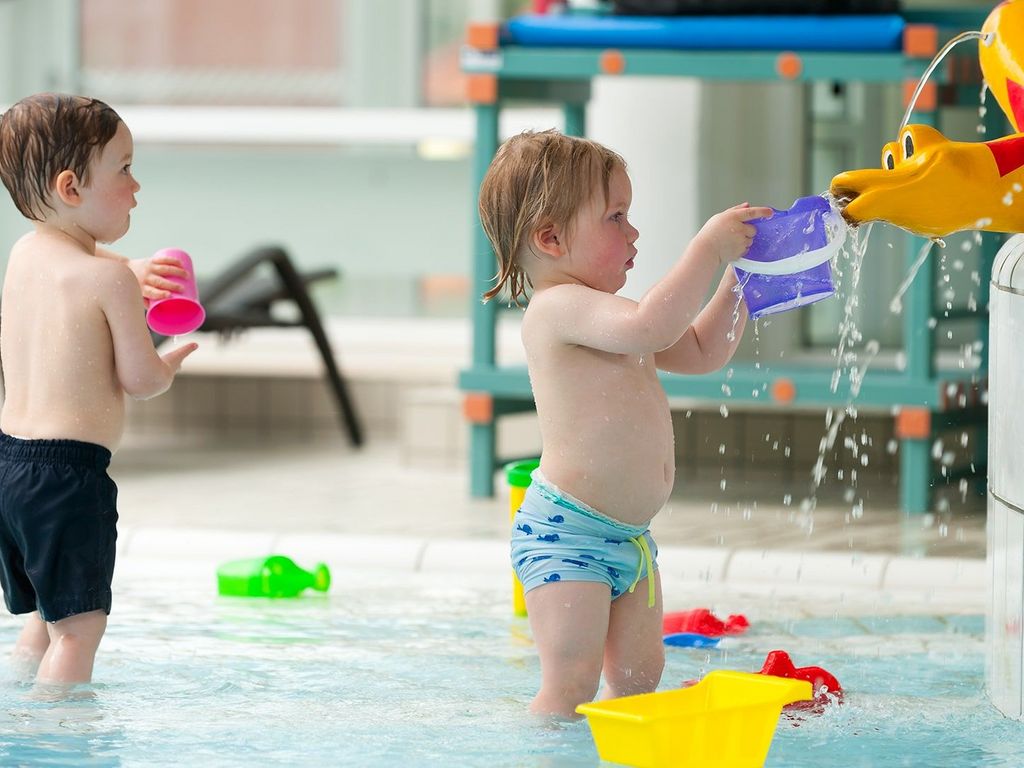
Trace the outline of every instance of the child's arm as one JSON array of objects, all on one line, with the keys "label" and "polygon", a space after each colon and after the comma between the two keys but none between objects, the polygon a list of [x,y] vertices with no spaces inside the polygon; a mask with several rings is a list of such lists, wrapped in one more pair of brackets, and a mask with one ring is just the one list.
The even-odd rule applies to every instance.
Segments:
[{"label": "child's arm", "polygon": [[738,282],[733,268],[727,267],[715,293],[690,327],[676,343],[666,349],[656,353],[656,365],[660,369],[677,373],[690,374],[708,373],[722,368],[732,357],[740,342],[748,314],[746,304],[736,295],[735,288]]},{"label": "child's arm", "polygon": [[181,292],[181,284],[165,278],[169,276],[188,278],[188,273],[181,266],[180,262],[175,258],[167,256],[131,260],[121,255],[97,245],[95,255],[123,263],[129,267],[135,275],[145,299],[156,301],[168,298],[174,293]]},{"label": "child's arm", "polygon": [[118,380],[126,393],[137,399],[147,399],[163,393],[169,388],[183,360],[197,348],[198,344],[190,343],[176,348],[162,356],[157,353],[145,323],[142,296],[134,274],[126,264],[112,264],[104,271],[100,301],[111,333]]},{"label": "child's arm", "polygon": [[745,204],[724,211],[711,218],[690,243],[683,255],[664,277],[649,290],[639,302],[576,284],[562,284],[540,291],[531,299],[529,315],[561,341],[617,354],[641,354],[662,351],[676,343],[697,319],[708,287],[720,265],[738,259],[746,252],[755,233],[755,228],[746,221],[771,215],[771,208],[750,208]]}]

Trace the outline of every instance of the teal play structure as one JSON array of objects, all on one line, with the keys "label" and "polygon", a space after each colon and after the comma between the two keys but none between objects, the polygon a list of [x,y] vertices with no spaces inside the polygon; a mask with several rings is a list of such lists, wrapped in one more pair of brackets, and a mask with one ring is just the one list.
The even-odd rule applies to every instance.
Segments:
[{"label": "teal play structure", "polygon": [[[475,155],[473,171],[472,364],[460,374],[464,413],[470,424],[470,490],[473,496],[493,496],[495,470],[512,458],[496,456],[496,423],[502,416],[534,408],[526,367],[497,364],[495,337],[500,302],[479,303],[495,271],[494,256],[475,215],[475,193],[499,144],[499,116],[503,106],[520,99],[561,105],[567,134],[586,135],[585,106],[590,97],[592,79],[598,75],[683,76],[722,81],[757,81],[901,83],[909,95],[944,40],[966,29],[979,29],[988,8],[975,10],[919,10],[896,16],[780,18],[725,17],[701,20],[707,34],[688,33],[682,19],[644,19],[566,15],[521,17],[502,24],[471,24],[462,58],[475,118]],[[898,370],[871,369],[866,374],[854,399],[849,379],[832,389],[834,366],[778,365],[767,373],[751,364],[735,363],[726,371],[700,376],[661,375],[668,397],[705,401],[709,407],[753,401],[752,391],[767,384],[772,400],[781,407],[841,407],[850,404],[891,413],[899,446],[901,507],[906,514],[928,511],[933,474],[931,447],[938,430],[964,423],[983,424],[987,360],[983,350],[979,370],[940,370],[936,363],[935,329],[948,320],[976,320],[978,340],[987,339],[988,280],[982,280],[976,308],[936,309],[934,300],[935,262],[932,258],[904,294],[902,319],[905,365]],[[980,81],[977,74],[952,66],[937,70],[917,101],[912,123],[938,125],[944,103],[977,103]],[[978,274],[987,276],[1000,238],[985,235]],[[904,258],[909,269],[925,241],[908,234]],[[990,135],[998,135],[1000,117],[993,108],[985,118]],[[725,401],[722,394],[727,374],[732,395]],[[978,456],[974,468],[984,474],[984,456]],[[964,45],[964,54],[976,59],[976,51]]]}]

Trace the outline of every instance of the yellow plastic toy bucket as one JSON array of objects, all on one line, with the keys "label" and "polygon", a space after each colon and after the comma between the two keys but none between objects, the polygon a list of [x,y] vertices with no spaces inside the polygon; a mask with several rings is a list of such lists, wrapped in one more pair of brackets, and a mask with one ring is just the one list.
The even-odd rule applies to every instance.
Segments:
[{"label": "yellow plastic toy bucket", "polygon": [[579,705],[576,711],[586,716],[600,757],[606,761],[641,768],[760,768],[766,759],[782,707],[789,703],[813,698],[810,682],[758,674],[720,670],[711,672],[693,687],[619,698]]},{"label": "yellow plastic toy bucket", "polygon": [[[527,489],[531,483],[531,474],[539,465],[539,459],[533,459],[509,463],[504,467],[509,488],[509,499],[510,523],[514,521],[515,515],[521,505]],[[513,610],[516,615],[525,617],[527,612],[522,585],[513,571]]]}]

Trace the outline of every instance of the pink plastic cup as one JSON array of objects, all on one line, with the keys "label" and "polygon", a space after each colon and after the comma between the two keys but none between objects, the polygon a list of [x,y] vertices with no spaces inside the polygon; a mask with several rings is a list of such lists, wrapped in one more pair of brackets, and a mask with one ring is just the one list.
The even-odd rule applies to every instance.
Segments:
[{"label": "pink plastic cup", "polygon": [[181,291],[168,298],[149,302],[147,314],[147,322],[152,331],[165,336],[183,335],[197,330],[205,320],[205,311],[199,302],[194,272],[191,258],[185,251],[174,248],[165,248],[155,253],[154,258],[165,256],[176,258],[188,273],[188,278],[166,276],[181,286]]}]

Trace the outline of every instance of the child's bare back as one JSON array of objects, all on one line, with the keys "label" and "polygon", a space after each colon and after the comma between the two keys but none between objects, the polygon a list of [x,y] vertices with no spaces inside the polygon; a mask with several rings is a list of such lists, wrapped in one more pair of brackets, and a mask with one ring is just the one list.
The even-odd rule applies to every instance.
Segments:
[{"label": "child's bare back", "polygon": [[[5,377],[5,399],[0,422],[0,432],[35,439],[73,439],[102,445],[113,452],[121,440],[124,418],[124,388],[118,377],[113,343],[103,305],[113,306],[121,282],[139,292],[133,273],[120,262],[83,253],[80,246],[62,235],[32,233],[21,238],[13,248],[8,265],[0,313],[0,351]],[[141,293],[135,306],[122,307],[124,312],[142,312]]]},{"label": "child's bare back", "polygon": [[140,186],[132,174],[133,141],[129,129],[106,103],[83,97],[43,93],[22,99],[0,117],[0,176],[18,210],[31,222],[34,230],[15,243],[8,262],[0,308],[0,347],[5,389],[0,421],[0,578],[8,611],[30,615],[16,643],[14,657],[42,683],[77,683],[91,680],[95,654],[110,614],[117,517],[117,487],[106,471],[124,429],[124,395],[147,399],[166,390],[195,344],[185,344],[162,356],[157,353],[145,323],[143,298],[166,298],[177,285],[167,278],[186,274],[177,260],[155,258],[131,262],[98,246],[126,234]]}]

